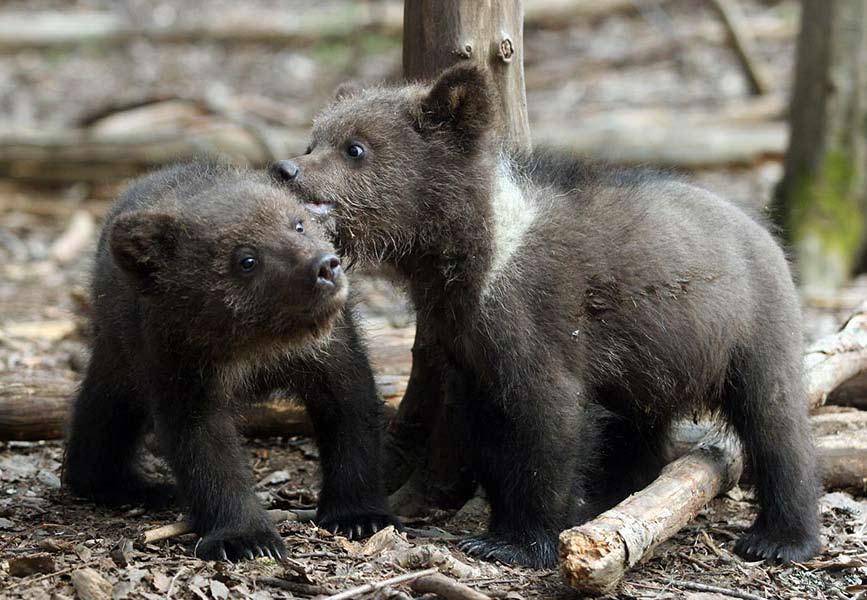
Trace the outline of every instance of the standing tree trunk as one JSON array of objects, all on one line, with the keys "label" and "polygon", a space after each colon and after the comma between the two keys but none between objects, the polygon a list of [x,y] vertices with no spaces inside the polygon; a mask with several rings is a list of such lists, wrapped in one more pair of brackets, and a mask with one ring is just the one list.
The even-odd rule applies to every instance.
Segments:
[{"label": "standing tree trunk", "polygon": [[803,284],[809,288],[838,286],[851,276],[864,249],[866,224],[864,210],[867,203],[867,4],[862,0],[802,0],[802,25],[798,41],[796,78],[790,114],[791,138],[785,161],[785,175],[778,188],[776,213],[795,252]]},{"label": "standing tree trunk", "polygon": [[471,60],[485,67],[490,71],[499,93],[503,136],[511,142],[524,147],[530,147],[530,133],[527,113],[523,63],[523,0],[405,0],[404,14],[403,67],[405,79],[431,80],[444,69],[461,60]]},{"label": "standing tree trunk", "polygon": [[[530,141],[523,68],[523,8],[521,0],[405,0],[403,51],[404,76],[408,79],[431,80],[444,69],[462,60],[470,60],[488,69],[498,90],[500,107],[499,132],[502,138],[515,146],[529,148]],[[386,484],[392,494],[392,505],[402,514],[413,514],[429,506],[459,506],[471,495],[474,484],[465,449],[469,446],[462,440],[464,423],[457,407],[448,402],[448,375],[431,366],[444,363],[423,319],[419,317],[417,324],[410,384],[387,436]]]}]

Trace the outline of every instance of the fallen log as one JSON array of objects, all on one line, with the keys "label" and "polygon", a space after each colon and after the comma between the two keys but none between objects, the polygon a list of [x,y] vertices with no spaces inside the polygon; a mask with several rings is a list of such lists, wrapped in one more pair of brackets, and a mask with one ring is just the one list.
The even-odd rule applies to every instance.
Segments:
[{"label": "fallen log", "polygon": [[[116,181],[131,177],[151,168],[173,162],[204,157],[245,165],[261,166],[269,162],[272,152],[282,156],[293,155],[306,144],[307,133],[283,128],[267,128],[254,134],[248,127],[218,119],[203,118],[187,127],[173,130],[128,132],[121,134],[79,129],[50,132],[0,132],[0,177],[35,182],[94,181]],[[267,137],[269,148],[263,147],[263,137]]]},{"label": "fallen log", "polygon": [[[864,491],[867,484],[867,412],[850,408],[826,407],[823,413],[810,416],[810,423],[814,438],[823,486],[827,489],[851,489],[857,491]],[[712,426],[707,422],[681,422],[675,429],[671,446],[671,454],[673,458],[684,456],[699,442],[706,436]],[[752,484],[752,474],[747,464],[742,473],[740,484]]]},{"label": "fallen log", "polygon": [[829,405],[852,407],[867,409],[867,376],[863,373],[846,381],[839,386],[828,395],[826,402]]},{"label": "fallen log", "polygon": [[49,439],[63,438],[64,427],[70,399],[75,391],[77,382],[71,373],[67,376],[59,376],[55,374],[43,374],[38,372],[24,378],[18,374],[0,374],[0,440],[14,440],[19,441]]},{"label": "fallen log", "polygon": [[647,487],[585,524],[560,533],[560,562],[562,575],[572,587],[582,593],[599,594],[609,591],[618,583],[627,570],[685,525],[708,502],[717,495],[727,490],[739,480],[743,465],[740,446],[734,437],[716,428],[710,432],[700,444],[664,468],[659,477]]},{"label": "fallen log", "polygon": [[[45,373],[37,372],[24,375],[17,373],[0,373],[0,440],[28,441],[58,439],[63,437],[67,416],[79,382],[73,373]],[[312,434],[312,426],[302,405],[291,398],[280,397],[250,405],[240,418],[239,425],[245,436],[255,438]],[[385,377],[377,378],[378,388],[385,401],[385,415],[388,420],[392,418],[405,388],[405,378]]]},{"label": "fallen log", "polygon": [[805,383],[809,405],[813,408],[823,405],[831,393],[845,382],[860,374],[867,372],[867,301],[858,308],[837,333],[824,337],[809,347],[804,358]]},{"label": "fallen log", "polygon": [[[234,123],[218,118],[203,118],[195,124],[174,130],[141,131],[121,134],[79,129],[50,132],[0,132],[0,178],[31,182],[58,183],[71,181],[114,182],[133,177],[147,170],[172,162],[207,157],[231,163],[259,167],[269,164],[273,156],[291,156],[301,151],[307,142],[308,132],[291,128],[260,125],[254,129],[245,125],[240,118]],[[691,168],[719,165],[752,164],[761,159],[781,157],[788,139],[784,123],[706,123],[685,126],[669,114],[670,124],[651,126],[592,119],[588,124],[536,123],[533,137],[542,145],[557,148],[580,155],[621,164],[645,164]]]},{"label": "fallen log", "polygon": [[618,164],[646,164],[669,167],[694,168],[724,165],[750,165],[761,159],[780,159],[785,151],[788,135],[785,123],[777,122],[746,124],[722,123],[694,125],[677,124],[640,127],[612,127],[603,123],[593,126],[577,125],[573,127],[559,122],[534,123],[533,136],[541,146],[549,146],[577,154]]},{"label": "fallen log", "polygon": [[813,429],[823,484],[828,489],[850,489],[862,494],[867,492],[867,411],[843,408],[811,417],[811,424]]}]

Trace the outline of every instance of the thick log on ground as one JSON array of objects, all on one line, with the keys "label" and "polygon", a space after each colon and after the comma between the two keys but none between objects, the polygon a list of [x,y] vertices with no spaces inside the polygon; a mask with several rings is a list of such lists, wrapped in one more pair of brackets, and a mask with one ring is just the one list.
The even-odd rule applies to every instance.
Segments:
[{"label": "thick log on ground", "polygon": [[[863,492],[867,483],[867,411],[838,407],[825,407],[820,414],[810,416],[810,424],[814,437],[821,477],[825,489],[850,489]],[[706,435],[711,426],[705,422],[696,423],[684,422],[677,425],[672,439],[671,453],[674,458],[686,455]],[[752,484],[752,474],[747,465],[743,471],[740,482],[744,484]]]},{"label": "thick log on ground", "polygon": [[306,144],[307,132],[276,128],[263,128],[255,132],[244,126],[213,119],[203,119],[189,127],[171,131],[111,133],[104,134],[85,129],[67,130],[52,132],[34,132],[0,133],[0,177],[37,182],[91,181],[115,181],[131,177],[156,166],[197,157],[209,157],[237,164],[259,166],[268,163],[276,155],[291,155]]},{"label": "thick log on ground", "polygon": [[846,381],[828,395],[826,402],[829,405],[846,406],[867,409],[867,375],[863,373]]},{"label": "thick log on ground", "polygon": [[646,488],[638,492],[591,521],[560,533],[560,561],[562,574],[571,586],[582,593],[599,594],[611,590],[628,570],[657,546],[684,526],[711,499],[728,489],[739,480],[742,469],[741,449],[735,438],[715,429],[704,441],[682,457],[666,466],[658,478]]},{"label": "thick log on ground", "polygon": [[692,125],[681,123],[620,127],[597,123],[572,127],[557,123],[534,123],[534,139],[540,145],[553,147],[585,156],[620,164],[649,164],[667,167],[697,168],[719,165],[749,165],[763,159],[780,159],[785,152],[788,136],[785,124],[776,122],[746,124],[724,123]]},{"label": "thick log on ground", "polygon": [[823,484],[828,489],[851,489],[862,494],[867,492],[867,412],[851,408],[835,407],[830,406],[822,408],[820,414],[813,415],[810,420],[815,439]]},{"label": "thick log on ground", "polygon": [[[80,129],[51,132],[0,132],[0,178],[43,183],[78,181],[111,182],[132,177],[157,166],[198,157],[208,157],[241,165],[264,166],[277,156],[288,156],[303,151],[308,135],[306,131],[272,126],[249,127],[216,119],[203,119],[194,126],[169,131],[114,133],[107,134]],[[580,155],[621,164],[648,164],[689,168],[718,165],[752,164],[761,159],[781,157],[786,145],[785,125],[781,123],[752,123],[722,122],[691,125],[677,124],[675,115],[663,115],[659,124],[631,123],[614,115],[611,120],[591,119],[587,124],[537,123],[534,136],[539,145],[554,147]]]},{"label": "thick log on ground", "polygon": [[810,408],[814,408],[825,403],[829,395],[842,384],[867,370],[867,301],[859,307],[838,332],[821,339],[808,348],[804,358],[805,383]]},{"label": "thick log on ground", "polygon": [[70,399],[75,391],[77,382],[73,376],[66,377],[49,374],[35,374],[25,379],[16,373],[0,375],[0,440],[27,440],[56,439],[62,437]]},{"label": "thick log on ground", "polygon": [[[72,374],[33,374],[8,373],[0,375],[0,440],[28,441],[58,439],[63,437],[65,424],[78,384],[78,379]],[[251,405],[242,416],[239,424],[245,436],[263,438],[267,437],[312,434],[312,426],[302,405],[290,398],[278,398]],[[405,378],[385,376],[377,379],[378,387],[385,400],[385,415],[387,419],[392,419],[405,388]]]}]

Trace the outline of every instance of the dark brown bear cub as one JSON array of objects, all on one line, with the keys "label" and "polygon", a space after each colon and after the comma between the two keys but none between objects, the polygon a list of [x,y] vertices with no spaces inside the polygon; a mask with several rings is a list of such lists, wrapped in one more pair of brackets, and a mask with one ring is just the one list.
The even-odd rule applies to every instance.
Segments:
[{"label": "dark brown bear cub", "polygon": [[144,479],[134,461],[144,431],[152,424],[200,540],[195,552],[200,558],[237,560],[266,554],[283,558],[285,546],[256,497],[235,424],[239,405],[277,389],[293,389],[301,397],[313,421],[321,454],[322,487],[317,517],[321,526],[358,538],[395,522],[387,508],[379,473],[381,410],[370,368],[347,301],[348,284],[332,248],[295,198],[264,175],[208,164],[195,163],[166,169],[136,181],[109,212],[98,247],[92,291],[95,335],[93,355],[74,408],[64,464],[64,481],[76,494],[109,504],[163,501],[173,490]]},{"label": "dark brown bear cub", "polygon": [[558,532],[601,511],[655,477],[661,467],[672,420],[706,410],[719,414],[741,437],[750,456],[761,511],[735,548],[744,557],[803,561],[819,549],[815,462],[801,382],[801,333],[798,300],[784,255],[770,234],[744,211],[706,191],[657,174],[600,167],[550,152],[516,153],[493,141],[494,91],[483,70],[462,65],[446,71],[433,85],[375,88],[347,94],[316,118],[309,153],[273,168],[312,210],[334,215],[339,243],[348,255],[390,263],[405,280],[417,311],[418,340],[437,349],[424,354],[438,358],[412,369],[429,381],[448,380],[449,399],[466,413],[475,471],[491,502],[492,516],[487,535],[463,541],[462,548],[481,557],[538,566],[555,565]]}]

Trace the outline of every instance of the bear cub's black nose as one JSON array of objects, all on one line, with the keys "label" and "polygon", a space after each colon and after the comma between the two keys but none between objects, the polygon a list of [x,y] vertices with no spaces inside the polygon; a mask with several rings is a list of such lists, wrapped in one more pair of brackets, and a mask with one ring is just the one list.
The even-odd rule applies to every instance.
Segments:
[{"label": "bear cub's black nose", "polygon": [[273,176],[282,181],[292,181],[297,177],[300,172],[300,168],[293,160],[280,160],[272,165],[270,169]]},{"label": "bear cub's black nose", "polygon": [[318,275],[317,282],[321,284],[334,285],[335,281],[339,274],[341,269],[339,260],[337,256],[330,254],[321,259],[318,266]]}]

